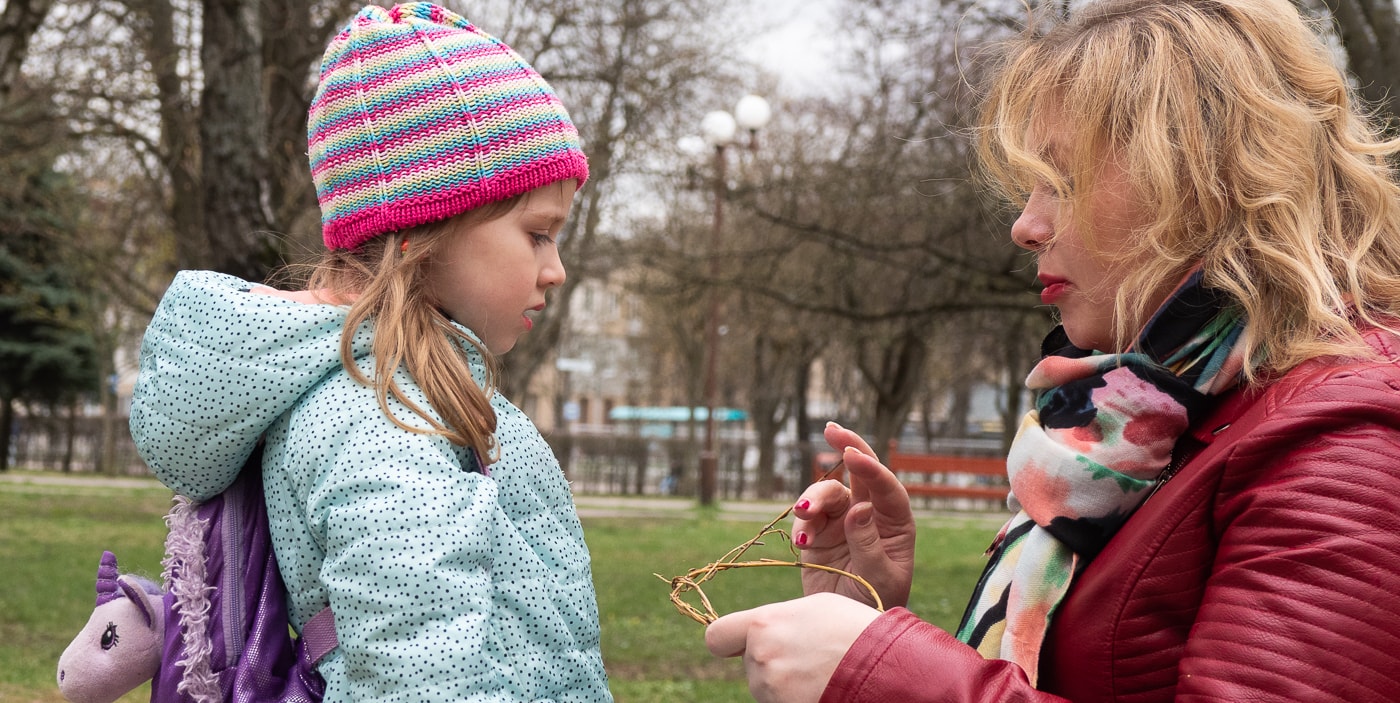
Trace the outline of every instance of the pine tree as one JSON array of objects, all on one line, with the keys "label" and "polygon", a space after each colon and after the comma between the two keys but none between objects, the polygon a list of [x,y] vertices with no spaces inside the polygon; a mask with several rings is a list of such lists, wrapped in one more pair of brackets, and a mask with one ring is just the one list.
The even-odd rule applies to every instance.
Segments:
[{"label": "pine tree", "polygon": [[7,154],[0,172],[0,470],[7,470],[17,402],[33,402],[55,407],[97,390],[98,374],[94,340],[86,320],[84,301],[89,299],[65,258],[64,242],[70,241],[82,199],[67,177],[55,169],[57,122],[39,113],[39,100],[22,105],[12,103],[5,109],[7,119],[0,121],[0,153]]}]

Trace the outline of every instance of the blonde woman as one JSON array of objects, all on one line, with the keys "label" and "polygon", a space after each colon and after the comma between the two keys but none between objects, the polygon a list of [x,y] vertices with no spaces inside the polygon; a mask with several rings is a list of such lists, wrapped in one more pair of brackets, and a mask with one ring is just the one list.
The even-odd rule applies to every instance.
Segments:
[{"label": "blonde woman", "polygon": [[[1038,398],[1007,456],[1015,514],[996,537],[960,627],[946,633],[899,607],[876,613],[845,580],[805,576],[806,598],[721,617],[706,632],[712,653],[744,657],[752,692],[761,701],[1392,701],[1400,689],[1400,610],[1389,605],[1400,588],[1400,346],[1394,315],[1400,312],[1400,191],[1388,160],[1397,151],[1354,101],[1327,48],[1286,0],[1102,0],[1076,10],[1072,19],[1011,43],[986,96],[980,147],[990,179],[1023,208],[1011,238],[1036,257],[1044,302],[1061,317],[1027,383]],[[906,494],[858,436],[832,425],[826,439],[844,454],[852,486],[822,481],[797,502],[794,541],[809,561],[855,570],[876,585],[888,605],[903,606],[911,588],[914,527]]]},{"label": "blonde woman", "polygon": [[494,356],[510,351],[566,275],[555,244],[589,168],[575,127],[553,91],[515,52],[462,17],[427,2],[365,7],[329,45],[309,118],[311,172],[317,188],[327,252],[307,291],[280,292],[211,272],[183,272],[173,281],[146,334],[130,423],[138,446],[155,473],[179,493],[201,500],[228,487],[261,436],[265,446],[261,468],[272,542],[286,587],[293,626],[301,632],[329,606],[338,645],[318,663],[327,701],[610,701],[588,553],[568,485],[550,449],[526,415],[493,389]]}]

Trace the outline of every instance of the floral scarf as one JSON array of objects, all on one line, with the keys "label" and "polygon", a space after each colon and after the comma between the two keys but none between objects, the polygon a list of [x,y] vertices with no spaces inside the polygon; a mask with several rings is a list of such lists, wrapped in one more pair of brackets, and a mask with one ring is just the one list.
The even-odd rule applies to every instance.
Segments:
[{"label": "floral scarf", "polygon": [[1035,408],[1024,417],[1008,456],[1012,509],[1019,511],[1001,530],[989,551],[990,559],[956,635],[986,657],[1018,662],[1035,685],[1041,645],[1056,607],[1068,591],[1073,580],[1162,481],[1179,438],[1215,404],[1215,397],[1236,385],[1242,377],[1242,317],[1220,291],[1204,288],[1199,268],[1190,274],[1155,314],[1128,351],[1114,355],[1073,348],[1061,327],[1045,339],[1043,358],[1030,373],[1025,385],[1037,393]]}]

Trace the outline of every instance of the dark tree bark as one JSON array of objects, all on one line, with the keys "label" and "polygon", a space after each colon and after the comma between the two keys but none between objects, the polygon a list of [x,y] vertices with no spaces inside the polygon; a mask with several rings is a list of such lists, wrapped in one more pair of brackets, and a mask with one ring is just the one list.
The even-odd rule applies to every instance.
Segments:
[{"label": "dark tree bark", "polygon": [[206,249],[203,236],[203,193],[201,189],[199,133],[199,111],[189,98],[179,68],[181,48],[176,37],[174,8],[169,0],[148,0],[132,6],[145,14],[149,23],[146,39],[146,54],[155,80],[160,126],[159,155],[170,186],[169,214],[174,232],[175,265],[180,270],[206,267]]},{"label": "dark tree bark", "polygon": [[271,223],[265,199],[268,177],[262,78],[263,69],[259,15],[261,0],[204,0],[201,57],[205,79],[201,98],[200,141],[202,154],[201,172],[204,207],[204,239],[209,250],[209,268],[259,282],[281,262],[281,253],[270,233]]},{"label": "dark tree bark", "polygon": [[773,380],[781,377],[783,369],[788,368],[794,363],[791,357],[795,350],[789,345],[780,343],[765,334],[758,334],[753,341],[752,368],[753,376],[749,394],[750,417],[757,433],[758,459],[755,478],[755,492],[757,497],[768,500],[778,494],[775,471],[776,455],[776,437],[790,415],[791,399],[787,388]]},{"label": "dark tree bark", "polygon": [[53,5],[52,0],[8,0],[0,17],[0,108],[5,106],[19,77],[19,70],[27,55],[30,41]]},{"label": "dark tree bark", "polygon": [[[1400,80],[1400,24],[1396,7],[1392,0],[1324,0],[1324,5],[1332,14],[1348,58],[1349,68],[1356,78],[1359,94],[1393,122],[1397,113],[1396,88]],[[1392,123],[1388,130],[1394,134],[1400,129]]]},{"label": "dark tree bark", "polygon": [[309,169],[307,153],[307,116],[313,91],[311,70],[319,60],[330,37],[341,28],[348,17],[360,3],[349,0],[335,0],[318,9],[323,20],[318,23],[313,16],[313,2],[285,2],[281,0],[261,0],[263,81],[265,104],[267,159],[267,193],[271,211],[271,226],[278,234],[287,236],[287,243],[280,248],[283,254],[294,260],[321,251],[319,208]]},{"label": "dark tree bark", "polygon": [[872,447],[882,459],[888,455],[889,441],[897,436],[917,390],[925,376],[925,364],[929,346],[921,330],[908,330],[880,349],[877,358],[872,359],[863,352],[858,362],[861,372],[875,393]]},{"label": "dark tree bark", "polygon": [[9,461],[12,435],[14,431],[14,400],[8,397],[0,397],[0,472],[6,471],[10,468]]}]

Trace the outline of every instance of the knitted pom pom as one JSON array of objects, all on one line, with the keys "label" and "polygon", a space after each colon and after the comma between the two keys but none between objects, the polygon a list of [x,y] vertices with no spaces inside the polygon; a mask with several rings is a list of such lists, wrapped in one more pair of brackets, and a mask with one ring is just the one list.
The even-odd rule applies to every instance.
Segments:
[{"label": "knitted pom pom", "polygon": [[440,220],[562,180],[586,181],[589,172],[576,127],[548,83],[513,50],[460,16],[432,3],[405,3],[388,10],[375,6],[366,7],[329,44],[321,65],[320,83],[310,109],[308,132],[311,170],[321,208],[324,240],[331,249],[353,249],[374,236]]}]

